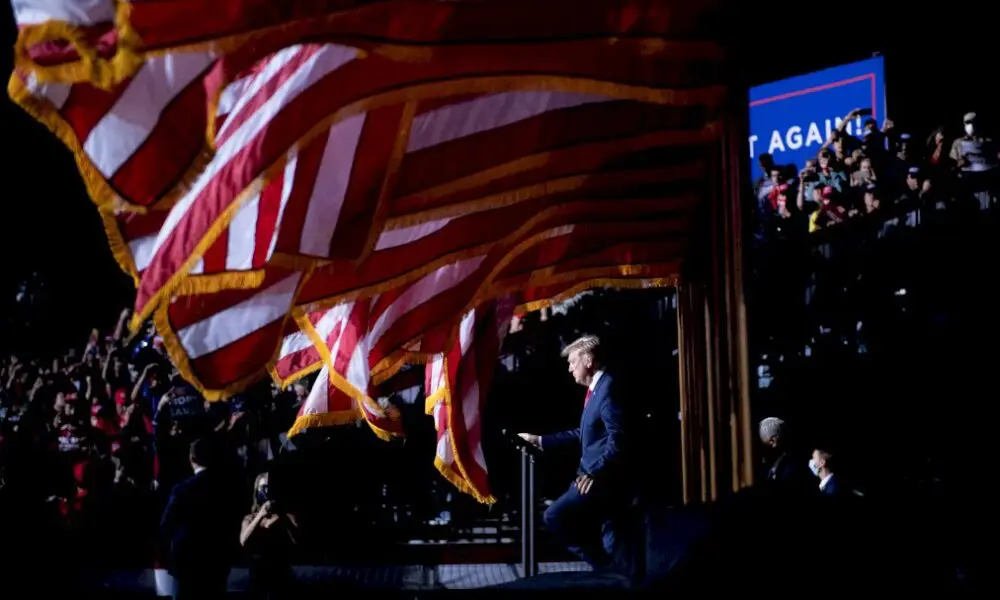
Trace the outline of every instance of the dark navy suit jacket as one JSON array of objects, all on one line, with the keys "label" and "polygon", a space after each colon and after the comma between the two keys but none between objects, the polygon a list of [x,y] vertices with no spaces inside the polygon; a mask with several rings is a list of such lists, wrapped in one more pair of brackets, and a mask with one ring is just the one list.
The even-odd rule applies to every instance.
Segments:
[{"label": "dark navy suit jacket", "polygon": [[599,378],[589,400],[584,407],[579,428],[568,431],[542,436],[542,446],[544,450],[553,449],[570,444],[579,444],[582,452],[578,473],[603,478],[620,475],[624,443],[625,417],[620,401],[615,395],[615,385],[613,377],[604,371]]},{"label": "dark navy suit jacket", "polygon": [[219,473],[207,469],[175,485],[161,519],[161,535],[167,546],[167,556],[171,573],[183,575],[187,573],[223,570],[228,572],[237,551],[241,518],[238,500],[230,480]]},{"label": "dark navy suit jacket", "polygon": [[841,486],[840,482],[835,474],[830,476],[830,478],[820,490],[822,494],[829,496],[840,496],[845,495],[845,492],[849,491],[845,486]]}]

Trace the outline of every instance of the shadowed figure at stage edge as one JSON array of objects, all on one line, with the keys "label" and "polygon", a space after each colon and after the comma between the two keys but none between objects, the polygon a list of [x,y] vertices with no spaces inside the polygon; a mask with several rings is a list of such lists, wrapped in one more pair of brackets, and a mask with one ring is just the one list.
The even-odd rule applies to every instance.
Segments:
[{"label": "shadowed figure at stage edge", "polygon": [[566,545],[569,550],[597,569],[613,568],[617,548],[613,523],[616,517],[626,510],[631,498],[625,475],[626,420],[621,398],[617,396],[614,376],[607,371],[600,339],[589,335],[580,338],[565,348],[561,354],[568,360],[569,370],[575,382],[587,388],[580,425],[577,429],[542,436],[525,433],[518,434],[521,438],[545,451],[576,444],[580,444],[581,456],[576,478],[569,487],[544,513],[545,526]]}]

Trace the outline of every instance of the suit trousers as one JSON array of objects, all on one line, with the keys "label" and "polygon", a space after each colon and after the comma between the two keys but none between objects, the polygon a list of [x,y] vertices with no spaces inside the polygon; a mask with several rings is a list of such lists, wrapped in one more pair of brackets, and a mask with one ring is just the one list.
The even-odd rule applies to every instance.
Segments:
[{"label": "suit trousers", "polygon": [[544,513],[543,520],[548,530],[561,540],[568,550],[597,569],[606,569],[613,566],[613,557],[615,553],[613,525],[617,511],[623,507],[623,503],[606,487],[601,487],[597,484],[586,494],[581,494],[573,483]]}]

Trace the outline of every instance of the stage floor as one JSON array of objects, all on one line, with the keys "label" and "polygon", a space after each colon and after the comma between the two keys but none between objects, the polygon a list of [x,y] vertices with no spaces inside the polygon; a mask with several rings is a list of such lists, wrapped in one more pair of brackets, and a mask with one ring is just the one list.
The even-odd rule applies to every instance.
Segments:
[{"label": "stage floor", "polygon": [[[522,579],[523,573],[520,565],[508,564],[453,564],[424,566],[417,565],[399,566],[295,566],[295,575],[298,583],[307,588],[331,586],[375,590],[409,590],[478,589],[514,583]],[[170,589],[169,575],[160,568],[130,571],[114,571],[89,574],[82,582],[88,590],[168,596]],[[591,567],[581,562],[548,562],[539,564],[539,575],[563,573],[588,573]],[[234,568],[230,575],[229,592],[239,593],[247,590],[249,578],[247,568]]]}]

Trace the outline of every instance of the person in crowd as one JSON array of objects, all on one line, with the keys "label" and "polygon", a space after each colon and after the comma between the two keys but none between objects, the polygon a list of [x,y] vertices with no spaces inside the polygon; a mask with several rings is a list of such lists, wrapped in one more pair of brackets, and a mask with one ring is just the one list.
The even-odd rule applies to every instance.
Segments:
[{"label": "person in crowd", "polygon": [[202,438],[191,443],[189,458],[194,475],[174,487],[161,520],[161,536],[166,545],[169,570],[175,581],[175,598],[220,598],[225,594],[239,531],[238,498],[232,486],[232,478],[223,472],[222,466],[226,462],[223,449],[213,440]]},{"label": "person in crowd", "polygon": [[888,161],[887,170],[888,183],[893,187],[898,189],[902,187],[910,170],[915,168],[919,170],[920,164],[919,157],[913,145],[912,136],[906,131],[890,139],[894,156]]},{"label": "person in crowd", "polygon": [[[764,176],[753,183],[758,225],[755,237],[760,241],[771,238],[794,238],[801,233],[821,231],[856,221],[894,220],[909,227],[918,225],[921,218],[917,211],[941,211],[953,208],[964,214],[991,208],[1000,190],[1000,147],[982,131],[979,115],[968,112],[962,119],[963,135],[951,137],[946,128],[938,128],[928,137],[925,149],[915,147],[913,134],[898,127],[887,118],[880,131],[869,109],[855,109],[839,121],[815,157],[806,161],[797,178],[786,179],[774,156],[766,153],[758,158]],[[874,210],[864,197],[871,184],[878,184],[878,209]],[[794,207],[782,208],[781,197],[795,199]],[[911,181],[910,174],[920,174],[916,181]]]},{"label": "person in crowd", "polygon": [[872,181],[865,186],[863,200],[864,204],[863,209],[865,215],[876,215],[881,208],[881,197],[882,193],[880,187]]},{"label": "person in crowd", "polygon": [[813,200],[806,206],[809,213],[809,225],[810,231],[827,228],[843,222],[849,218],[848,209],[842,204],[842,196],[831,186],[816,185],[813,189]]},{"label": "person in crowd", "polygon": [[758,161],[760,167],[763,174],[756,183],[755,187],[757,191],[757,198],[760,203],[765,199],[780,178],[780,171],[775,163],[771,154],[765,153],[759,156]]},{"label": "person in crowd", "polygon": [[877,177],[872,164],[872,160],[867,157],[863,157],[860,161],[858,170],[851,174],[850,181],[851,187],[864,187],[870,184],[876,183]]},{"label": "person in crowd", "polygon": [[283,510],[280,502],[276,500],[269,484],[269,474],[265,472],[258,475],[254,483],[254,493],[251,511],[243,519],[240,535],[240,542],[250,557],[250,570],[251,590],[255,597],[263,599],[286,598],[293,579],[291,556],[298,539],[298,523],[293,515]]},{"label": "person in crowd", "polygon": [[930,185],[929,180],[922,180],[922,174],[919,167],[913,166],[907,169],[903,189],[898,201],[902,205],[913,207],[917,207],[921,205],[921,200],[926,192],[930,189]]},{"label": "person in crowd", "polygon": [[829,450],[824,447],[817,447],[812,453],[808,466],[813,475],[819,480],[819,490],[823,495],[830,496],[839,496],[844,495],[849,491],[845,484],[842,483],[836,474],[836,460],[834,454]]},{"label": "person in crowd", "polygon": [[984,210],[992,205],[997,191],[997,181],[1000,170],[1000,149],[991,138],[984,136],[979,127],[978,114],[971,112],[964,115],[963,120],[964,134],[953,142],[949,156],[955,163],[959,171],[960,190],[963,195],[974,196]]},{"label": "person in crowd", "polygon": [[[880,167],[884,167],[889,146],[890,140],[889,131],[880,131],[875,120],[871,118],[867,118],[864,123],[861,134],[862,144],[862,148],[864,155]],[[886,122],[891,124],[891,120]]]},{"label": "person in crowd", "polygon": [[765,482],[774,489],[783,492],[799,492],[806,489],[805,483],[808,479],[808,474],[804,469],[804,461],[800,464],[794,457],[788,440],[787,427],[785,421],[776,417],[768,417],[760,421],[759,428],[759,436],[765,450],[763,458],[767,467],[764,477]]},{"label": "person in crowd", "polygon": [[819,179],[818,184],[821,187],[829,187],[838,192],[842,191],[847,185],[847,175],[840,164],[838,164],[833,155],[827,150],[823,150],[819,153],[817,174]]},{"label": "person in crowd", "polygon": [[543,516],[546,527],[564,542],[571,551],[598,569],[613,568],[613,536],[602,535],[605,526],[629,499],[627,481],[623,481],[625,472],[626,422],[623,403],[612,375],[605,370],[600,339],[592,335],[585,335],[567,346],[562,353],[567,360],[574,381],[587,389],[580,426],[573,430],[542,436],[525,433],[518,434],[522,439],[543,450],[551,450],[568,445],[578,445],[583,449],[576,478],[567,491],[550,505]]}]

